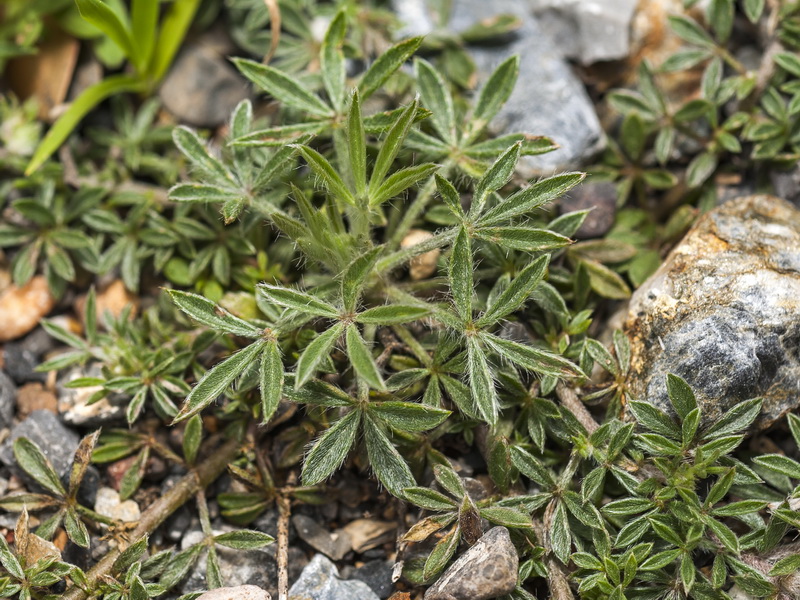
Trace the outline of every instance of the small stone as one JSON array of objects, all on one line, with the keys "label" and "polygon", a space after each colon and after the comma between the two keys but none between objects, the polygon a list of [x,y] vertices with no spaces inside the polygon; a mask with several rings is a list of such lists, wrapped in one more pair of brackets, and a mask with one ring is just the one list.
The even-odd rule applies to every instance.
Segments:
[{"label": "small stone", "polygon": [[393,562],[384,560],[373,560],[354,570],[350,578],[362,581],[368,585],[373,592],[382,600],[386,599],[392,594],[393,588],[392,576],[393,574]]},{"label": "small stone", "polygon": [[132,500],[121,501],[119,493],[114,489],[106,487],[101,487],[97,492],[95,503],[95,511],[104,516],[123,522],[135,522],[140,519],[141,513],[138,504]]},{"label": "small stone", "polygon": [[42,327],[36,329],[22,339],[4,344],[2,360],[4,370],[18,385],[31,381],[45,382],[48,374],[34,370],[42,363],[41,356],[54,348],[54,341]]},{"label": "small stone", "polygon": [[511,593],[516,588],[519,559],[506,527],[494,527],[485,534],[466,552],[457,559],[425,593],[424,600],[487,600]]},{"label": "small stone", "polygon": [[770,177],[775,195],[785,199],[800,208],[800,166],[795,165],[792,169],[786,170],[771,170]]},{"label": "small stone", "polygon": [[[515,0],[453,0],[448,30],[463,31],[480,21],[501,14],[511,14],[519,18],[522,24],[513,34],[511,43],[468,47],[477,68],[479,84],[483,84],[498,65],[510,56],[519,55],[521,60],[516,86],[508,101],[488,127],[495,134],[521,133],[548,136],[559,145],[559,150],[541,155],[521,157],[516,172],[525,179],[577,166],[600,150],[605,144],[605,138],[593,104],[583,85],[557,49],[548,31],[533,18],[526,3]],[[393,0],[393,6],[400,20],[406,24],[403,34],[424,35],[431,33],[435,28],[431,15],[434,2],[423,0]]]},{"label": "small stone", "polygon": [[800,211],[784,200],[772,196],[758,195],[734,199],[702,216],[654,274],[635,292],[630,303],[626,329],[631,342],[632,364],[627,386],[632,396],[672,413],[666,390],[666,375],[671,372],[684,378],[695,391],[705,424],[718,420],[737,403],[755,397],[763,398],[762,412],[752,429],[765,428],[800,403],[800,280]]},{"label": "small stone", "polygon": [[270,594],[264,590],[252,585],[243,585],[241,586],[220,588],[209,591],[200,596],[195,600],[271,600]]},{"label": "small stone", "polygon": [[52,310],[55,304],[55,300],[44,277],[38,275],[21,287],[10,285],[0,297],[0,342],[9,341],[21,337],[38,325],[42,318]]},{"label": "small stone", "polygon": [[292,523],[299,537],[315,549],[334,560],[341,560],[352,548],[350,537],[345,532],[330,532],[319,524],[313,519],[307,516],[301,514],[297,514],[292,517]]},{"label": "small stone", "polygon": [[6,428],[11,426],[13,421],[15,404],[15,400],[17,393],[17,389],[14,381],[0,369],[0,429]]},{"label": "small stone", "polygon": [[539,22],[555,41],[565,57],[578,60],[582,65],[589,65],[595,62],[621,59],[626,57],[630,50],[630,24],[639,0],[532,0],[533,12]]},{"label": "small stone", "polygon": [[357,519],[347,524],[343,529],[352,542],[352,546],[355,552],[360,553],[385,543],[394,539],[394,533],[397,528],[397,523],[372,519]]},{"label": "small stone", "polygon": [[[438,261],[441,252],[438,248],[413,257],[409,262],[409,272],[411,279],[416,281],[428,278],[437,271]],[[425,241],[433,237],[432,233],[426,230],[416,229],[411,229],[401,243],[401,248],[405,249]]]},{"label": "small stone", "polygon": [[237,104],[249,96],[248,85],[242,76],[233,68],[215,45],[214,41],[205,36],[184,46],[162,84],[158,93],[165,107],[182,122],[201,127],[216,127],[226,122]]},{"label": "small stone", "polygon": [[[122,280],[118,279],[113,281],[100,291],[96,297],[96,314],[99,324],[103,325],[105,313],[110,313],[114,318],[119,318],[125,309],[131,307],[130,314],[131,318],[135,316],[137,312],[139,303],[139,298],[127,290]],[[79,315],[83,315],[86,301],[86,296],[82,296],[76,302],[76,311]]]},{"label": "small stone", "polygon": [[616,187],[611,182],[599,182],[595,183],[585,183],[570,191],[570,193],[559,201],[559,212],[563,214],[576,211],[590,210],[585,220],[573,237],[580,239],[584,239],[601,237],[607,233],[614,224],[617,204],[617,196]]},{"label": "small stone", "polygon": [[344,580],[340,579],[335,565],[329,559],[318,553],[305,568],[299,578],[289,590],[289,600],[380,600],[365,582],[357,580]]},{"label": "small stone", "polygon": [[90,400],[95,393],[102,390],[102,386],[92,386],[76,388],[70,388],[66,387],[69,382],[79,378],[87,377],[104,378],[99,364],[94,364],[88,367],[75,367],[65,373],[59,380],[57,385],[58,397],[58,410],[63,420],[69,425],[85,427],[94,427],[114,421],[122,420],[125,416],[125,406],[110,403],[109,396],[89,405]]},{"label": "small stone", "polygon": [[[79,436],[73,431],[65,427],[53,412],[43,410],[33,412],[24,420],[13,428],[9,436],[0,448],[0,461],[16,471],[16,463],[13,453],[13,444],[16,439],[23,437],[27,438],[39,446],[42,451],[52,464],[58,474],[62,475],[66,473],[70,467],[79,442]],[[29,481],[28,475],[24,475],[25,480]]]},{"label": "small stone", "polygon": [[17,408],[20,418],[26,417],[32,412],[38,410],[46,410],[56,414],[57,408],[57,400],[55,394],[45,389],[41,383],[29,383],[24,385],[18,390],[17,403]]}]

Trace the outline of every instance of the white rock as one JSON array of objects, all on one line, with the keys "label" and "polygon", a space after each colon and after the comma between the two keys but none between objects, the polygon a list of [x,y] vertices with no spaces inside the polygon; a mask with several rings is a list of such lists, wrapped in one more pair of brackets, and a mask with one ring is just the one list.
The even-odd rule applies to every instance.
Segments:
[{"label": "white rock", "polygon": [[241,586],[220,588],[206,592],[197,598],[197,600],[272,600],[269,593],[256,586],[250,585],[243,585]]},{"label": "white rock", "polygon": [[132,500],[127,500],[122,503],[118,492],[111,488],[106,487],[102,487],[98,490],[95,505],[95,511],[104,516],[124,522],[133,522],[138,521],[141,515],[140,510],[137,503]]}]

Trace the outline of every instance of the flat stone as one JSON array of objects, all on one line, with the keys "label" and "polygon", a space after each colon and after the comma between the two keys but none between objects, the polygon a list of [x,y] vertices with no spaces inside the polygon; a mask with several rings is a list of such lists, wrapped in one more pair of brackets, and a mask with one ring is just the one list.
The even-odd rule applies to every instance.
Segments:
[{"label": "flat stone", "polygon": [[586,210],[591,210],[582,225],[573,236],[578,239],[587,239],[601,237],[611,229],[615,220],[617,201],[617,193],[615,185],[609,182],[584,183],[570,191],[568,195],[559,200],[558,206],[561,214],[577,211]]},{"label": "flat stone", "polygon": [[299,578],[289,590],[289,600],[380,600],[366,583],[358,580],[344,580],[340,579],[335,565],[323,555],[317,554],[305,568]]},{"label": "flat stone", "polygon": [[0,462],[16,470],[16,463],[13,453],[13,444],[18,438],[23,437],[27,438],[39,446],[42,451],[52,464],[58,474],[62,475],[66,473],[70,467],[79,442],[78,434],[64,426],[54,413],[44,410],[39,410],[33,412],[24,420],[12,429],[8,438],[0,448]]},{"label": "flat stone", "polygon": [[575,59],[583,65],[589,65],[595,62],[622,59],[628,55],[630,48],[630,25],[639,0],[531,0],[532,9],[542,27],[549,32],[565,56],[571,59]]},{"label": "flat stone", "polygon": [[632,397],[671,412],[666,391],[666,374],[673,373],[683,377],[694,390],[706,423],[719,419],[735,404],[754,397],[763,397],[762,413],[752,429],[765,428],[800,403],[800,226],[800,211],[787,202],[773,196],[757,195],[731,200],[701,217],[651,278],[638,289],[631,299],[626,327],[631,342],[632,366],[628,384]]},{"label": "flat stone", "polygon": [[516,586],[519,561],[517,552],[511,541],[508,531],[505,527],[494,527],[485,534],[467,551],[456,560],[425,593],[424,600],[489,600],[512,592]]},{"label": "flat stone", "polygon": [[[519,55],[521,60],[517,84],[508,101],[491,123],[490,128],[495,134],[520,133],[549,136],[561,147],[556,151],[538,156],[521,157],[517,170],[521,177],[528,178],[578,166],[601,149],[605,143],[604,135],[593,105],[582,83],[573,72],[547,31],[531,15],[526,2],[514,0],[454,0],[448,29],[456,32],[464,30],[481,20],[501,14],[513,14],[521,20],[521,27],[512,34],[510,43],[503,45],[489,45],[468,47],[477,68],[479,85],[485,82],[496,66],[511,55]],[[393,6],[404,25],[403,34],[426,35],[435,29],[429,5],[425,0],[393,0]]]},{"label": "flat stone", "polygon": [[271,600],[270,594],[264,590],[252,585],[245,585],[241,586],[220,588],[206,592],[195,600]]},{"label": "flat stone", "polygon": [[358,553],[364,552],[394,539],[397,526],[397,522],[386,521],[382,521],[374,519],[356,519],[347,524],[342,530],[351,540],[354,551]]},{"label": "flat stone", "polygon": [[205,36],[184,46],[159,89],[158,94],[165,107],[182,122],[201,127],[216,127],[226,122],[236,105],[250,95],[248,83],[228,61],[214,40]]},{"label": "flat stone", "polygon": [[341,560],[352,548],[350,536],[343,532],[331,532],[319,524],[312,518],[301,514],[297,514],[292,517],[292,523],[299,537],[313,548],[334,560]]}]

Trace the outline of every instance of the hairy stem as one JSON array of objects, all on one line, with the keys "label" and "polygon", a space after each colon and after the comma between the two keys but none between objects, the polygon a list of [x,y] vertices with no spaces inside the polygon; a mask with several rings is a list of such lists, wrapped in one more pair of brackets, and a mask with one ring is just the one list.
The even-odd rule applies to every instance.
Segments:
[{"label": "hairy stem", "polygon": [[[198,466],[185,475],[177,484],[154,502],[143,514],[137,526],[130,535],[130,544],[136,543],[145,536],[149,535],[171,515],[199,491],[203,490],[222,474],[228,463],[232,460],[239,448],[239,441],[231,439],[209,454],[206,460],[200,462]],[[119,546],[111,549],[86,575],[91,590],[103,577],[111,573],[114,563],[122,550]],[[73,586],[62,596],[62,600],[84,600],[88,597],[86,591]]]}]

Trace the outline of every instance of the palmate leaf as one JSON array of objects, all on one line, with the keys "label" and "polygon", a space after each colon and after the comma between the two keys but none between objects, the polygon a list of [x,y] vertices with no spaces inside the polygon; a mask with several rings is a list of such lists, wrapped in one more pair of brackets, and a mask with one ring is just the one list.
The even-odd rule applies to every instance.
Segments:
[{"label": "palmate leaf", "polygon": [[184,312],[197,321],[216,331],[220,331],[240,336],[252,338],[258,337],[263,333],[261,329],[234,315],[203,296],[177,290],[169,289],[168,293],[177,306]]},{"label": "palmate leaf", "polygon": [[382,251],[382,247],[376,247],[366,252],[354,260],[347,268],[341,276],[341,291],[344,307],[346,311],[353,312],[356,310],[358,301],[362,290],[369,276],[372,272],[378,257]]},{"label": "palmate leaf", "polygon": [[427,580],[433,577],[444,569],[447,564],[454,555],[461,537],[460,528],[456,526],[441,539],[436,545],[426,560],[423,570],[423,578]]},{"label": "palmate leaf", "polygon": [[346,29],[345,12],[340,10],[331,22],[325,35],[320,54],[320,70],[324,85],[333,106],[337,111],[341,111],[344,105],[345,93],[345,63],[342,48],[345,39]]},{"label": "palmate leaf", "polygon": [[356,206],[357,202],[337,171],[326,158],[314,149],[304,145],[295,146],[310,167],[321,180],[325,186],[334,197],[352,206]]},{"label": "palmate leaf", "polygon": [[438,170],[439,166],[435,164],[427,163],[404,168],[394,173],[387,178],[374,193],[370,193],[370,206],[378,206],[388,200],[397,196],[420,181],[429,177]]},{"label": "palmate leaf", "polygon": [[549,261],[549,256],[542,256],[530,263],[518,274],[507,288],[493,302],[476,322],[476,327],[485,327],[496,322],[515,311],[527,300],[530,294],[543,278]]},{"label": "palmate leaf", "polygon": [[444,422],[451,413],[450,411],[430,406],[408,402],[396,401],[387,401],[371,404],[368,411],[383,420],[389,425],[402,431],[415,432],[430,430]]},{"label": "palmate leaf", "polygon": [[451,143],[456,143],[456,128],[455,113],[452,97],[442,75],[428,62],[418,57],[415,61],[415,73],[422,103],[433,113],[430,119],[434,128],[444,141]]},{"label": "palmate leaf", "polygon": [[490,122],[509,98],[516,84],[518,76],[520,59],[518,55],[514,55],[501,63],[492,73],[481,89],[475,105],[471,122],[473,132],[478,133],[484,126]]},{"label": "palmate leaf", "polygon": [[38,483],[43,487],[57,496],[63,497],[67,494],[59,478],[52,465],[36,444],[23,436],[14,441],[13,450],[14,456],[18,465]]},{"label": "palmate leaf", "polygon": [[267,342],[263,340],[258,340],[207,371],[187,397],[179,413],[173,421],[178,422],[185,420],[198,413],[218,398],[237,377],[252,363],[263,349]]},{"label": "palmate leaf", "polygon": [[381,87],[391,75],[405,63],[416,51],[424,39],[420,36],[407,39],[396,44],[380,55],[365,72],[358,86],[361,99],[365,100]]},{"label": "palmate leaf", "polygon": [[320,436],[305,459],[301,474],[301,478],[304,485],[316,485],[330,476],[344,461],[355,440],[361,418],[361,411],[353,410],[338,421]]},{"label": "palmate leaf", "polygon": [[351,99],[351,103],[348,118],[347,138],[348,144],[348,152],[350,167],[355,183],[357,195],[361,198],[366,194],[366,151],[364,125],[361,112],[359,96],[357,90],[354,90]]},{"label": "palmate leaf", "polygon": [[392,444],[380,423],[375,420],[373,416],[368,413],[364,415],[364,430],[366,446],[370,465],[381,483],[394,495],[400,497],[404,488],[415,486],[415,481],[407,464]]},{"label": "palmate leaf", "polygon": [[385,384],[371,352],[362,337],[356,325],[351,323],[347,326],[345,334],[347,353],[351,363],[357,374],[372,387],[382,391],[386,390]]},{"label": "palmate leaf", "polygon": [[175,144],[194,166],[212,181],[218,184],[223,184],[238,187],[238,183],[232,172],[218,159],[211,154],[206,146],[196,133],[187,127],[179,126],[174,129],[172,136]]},{"label": "palmate leaf", "polygon": [[478,221],[478,226],[491,226],[505,223],[514,218],[527,213],[556,199],[581,182],[586,176],[582,173],[567,173],[542,180],[510,196],[497,205],[486,212]]},{"label": "palmate leaf", "polygon": [[258,286],[259,292],[271,301],[281,306],[301,312],[319,317],[325,317],[333,319],[338,318],[339,312],[334,306],[312,294],[298,290],[277,285],[263,283]]},{"label": "palmate leaf", "polygon": [[482,227],[475,230],[475,237],[482,240],[489,241],[509,250],[517,250],[527,252],[537,252],[556,249],[564,247],[572,243],[569,238],[550,230],[526,227],[505,226],[507,227]]},{"label": "palmate leaf", "polygon": [[507,340],[491,334],[481,334],[481,339],[496,352],[519,367],[541,374],[559,377],[574,377],[583,375],[578,366],[566,359],[556,354],[527,345]]},{"label": "palmate leaf", "polygon": [[260,391],[262,410],[262,422],[267,423],[275,412],[281,400],[284,380],[284,370],[280,350],[276,341],[270,341],[261,356],[259,375],[260,375]]},{"label": "palmate leaf", "polygon": [[242,74],[259,88],[289,107],[305,111],[319,117],[333,117],[333,110],[318,97],[307,90],[294,78],[277,69],[249,59],[233,58],[233,62]]},{"label": "palmate leaf", "polygon": [[488,168],[475,187],[472,206],[470,210],[470,216],[479,215],[482,211],[488,197],[490,193],[498,190],[508,183],[515,169],[520,156],[521,147],[521,143],[519,142],[511,146]]},{"label": "palmate leaf", "polygon": [[454,303],[460,317],[465,321],[471,320],[472,314],[472,301],[474,292],[473,285],[473,259],[469,237],[465,229],[461,227],[453,243],[449,265],[449,272],[450,286]]},{"label": "palmate leaf", "polygon": [[319,365],[329,354],[331,350],[344,331],[346,323],[340,322],[334,325],[329,329],[315,338],[312,342],[308,344],[298,359],[296,370],[295,388],[298,389],[308,382],[315,373]]},{"label": "palmate leaf", "polygon": [[419,106],[416,98],[402,111],[392,125],[382,143],[372,171],[369,183],[369,196],[371,197],[377,193],[378,189],[383,183],[385,177],[403,145],[417,114]]},{"label": "palmate leaf", "polygon": [[482,417],[491,425],[496,424],[498,416],[499,402],[494,382],[487,358],[478,340],[473,336],[467,338],[467,372],[473,399]]},{"label": "palmate leaf", "polygon": [[383,306],[373,307],[357,314],[355,318],[357,322],[366,324],[383,325],[393,325],[411,322],[419,319],[431,313],[431,309],[424,306],[393,304]]}]

